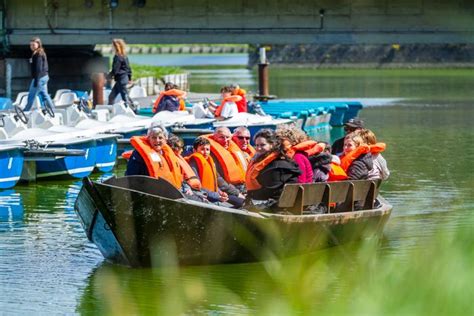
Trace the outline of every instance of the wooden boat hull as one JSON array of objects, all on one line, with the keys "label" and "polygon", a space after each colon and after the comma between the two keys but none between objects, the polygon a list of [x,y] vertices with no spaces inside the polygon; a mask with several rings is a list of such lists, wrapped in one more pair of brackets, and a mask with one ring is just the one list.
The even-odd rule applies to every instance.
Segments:
[{"label": "wooden boat hull", "polygon": [[[83,187],[76,200],[75,209],[90,240],[96,244],[106,259],[110,261],[135,267],[169,264],[192,265],[244,262],[296,255],[366,237],[380,235],[391,211],[391,205],[383,205],[378,209],[345,213],[309,215],[284,215],[243,211],[187,200],[176,195],[166,198],[156,195],[157,191],[162,192],[164,188],[161,183],[149,185],[160,180],[143,177],[126,177],[109,180],[104,183],[94,183],[85,178]],[[129,188],[148,188],[143,191]]]}]

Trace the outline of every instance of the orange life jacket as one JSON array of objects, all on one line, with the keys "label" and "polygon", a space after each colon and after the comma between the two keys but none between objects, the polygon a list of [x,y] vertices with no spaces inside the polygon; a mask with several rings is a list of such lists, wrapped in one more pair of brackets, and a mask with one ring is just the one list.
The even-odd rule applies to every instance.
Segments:
[{"label": "orange life jacket", "polygon": [[186,105],[185,100],[181,97],[179,97],[179,106],[178,110],[181,111],[187,110],[186,109]]},{"label": "orange life jacket", "polygon": [[365,154],[370,152],[370,149],[368,145],[364,144],[360,145],[360,146],[346,154],[341,157],[341,163],[340,165],[344,171],[347,171],[350,166],[353,162],[353,161],[357,159],[360,155]]},{"label": "orange life jacket", "polygon": [[192,189],[197,190],[201,190],[201,183],[199,179],[196,175],[195,173],[186,160],[182,156],[178,155],[175,156],[177,156],[179,165],[180,165],[184,180]]},{"label": "orange life jacket", "polygon": [[216,108],[215,112],[215,116],[216,118],[221,116],[222,111],[224,107],[225,103],[230,102],[234,102],[234,103],[239,101],[242,100],[242,97],[238,95],[232,95],[228,97],[227,97],[222,100],[220,105]]},{"label": "orange life jacket", "polygon": [[377,154],[381,152],[385,151],[386,147],[386,144],[384,143],[375,143],[377,144],[369,145],[370,152],[373,154]]},{"label": "orange life jacket", "polygon": [[247,161],[244,154],[240,149],[236,143],[230,140],[228,149],[226,149],[212,138],[212,134],[202,136],[209,140],[211,144],[211,151],[213,155],[217,158],[217,162],[221,167],[224,174],[222,175],[225,180],[230,183],[236,185],[243,184],[245,181],[245,172],[247,169]]},{"label": "orange life jacket", "polygon": [[348,177],[346,173],[343,168],[339,165],[333,162],[331,164],[331,168],[328,175],[329,175],[328,179],[329,183],[331,181],[340,181],[348,179]]},{"label": "orange life jacket", "polygon": [[180,105],[179,110],[181,110],[181,100],[183,101],[183,107],[184,105],[184,100],[181,99],[187,94],[185,93],[187,92],[177,89],[169,89],[171,90],[161,91],[159,95],[155,101],[153,105],[152,113],[156,113],[157,111],[162,98],[165,96],[174,96],[179,97],[180,101]]},{"label": "orange life jacket", "polygon": [[244,152],[248,155],[246,156],[247,160],[247,163],[250,163],[250,161],[254,156],[256,152],[255,148],[249,144],[248,143],[247,148]]},{"label": "orange life jacket", "polygon": [[245,90],[241,88],[234,90],[235,95],[238,95],[242,97],[242,99],[241,100],[236,102],[237,108],[238,108],[238,112],[248,112],[246,96],[246,90]]},{"label": "orange life jacket", "polygon": [[162,150],[163,154],[160,154],[151,147],[146,136],[134,136],[129,140],[132,145],[139,153],[145,162],[149,175],[156,178],[160,177],[166,180],[172,184],[178,189],[181,189],[182,181],[182,176],[178,159],[172,150],[167,144],[163,145]]},{"label": "orange life jacket", "polygon": [[185,158],[188,163],[191,159],[195,160],[198,168],[199,176],[201,182],[202,188],[212,191],[216,192],[218,191],[217,178],[217,173],[214,161],[210,155],[207,159],[200,153],[195,152],[191,155]]},{"label": "orange life jacket", "polygon": [[121,157],[127,160],[129,160],[133,152],[133,150],[127,150],[129,151],[124,151],[121,156],[123,156]]},{"label": "orange life jacket", "polygon": [[249,166],[246,174],[245,181],[246,187],[248,191],[257,190],[261,188],[261,184],[258,182],[257,178],[260,173],[264,168],[278,157],[278,153],[270,153],[269,155],[260,161],[255,163],[254,161],[251,162]]},{"label": "orange life jacket", "polygon": [[319,154],[323,149],[316,141],[312,140],[309,140],[302,142],[291,147],[296,152],[298,151],[306,153],[308,157]]},{"label": "orange life jacket", "polygon": [[246,152],[253,157],[255,155],[256,151],[254,147],[249,144],[248,144]]}]

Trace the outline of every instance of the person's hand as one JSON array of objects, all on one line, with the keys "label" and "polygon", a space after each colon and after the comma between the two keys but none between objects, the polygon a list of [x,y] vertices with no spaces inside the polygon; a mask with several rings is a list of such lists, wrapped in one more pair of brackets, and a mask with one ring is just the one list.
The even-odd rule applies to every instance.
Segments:
[{"label": "person's hand", "polygon": [[187,188],[184,193],[184,194],[189,196],[193,195],[193,193],[191,189],[189,188]]},{"label": "person's hand", "polygon": [[224,202],[228,201],[228,197],[226,196],[227,197],[221,196],[219,199],[220,202]]},{"label": "person's hand", "polygon": [[247,197],[244,195],[245,194],[239,193],[238,197],[244,199]]},{"label": "person's hand", "polygon": [[221,197],[225,197],[228,198],[228,194],[227,193],[220,190],[218,192]]}]

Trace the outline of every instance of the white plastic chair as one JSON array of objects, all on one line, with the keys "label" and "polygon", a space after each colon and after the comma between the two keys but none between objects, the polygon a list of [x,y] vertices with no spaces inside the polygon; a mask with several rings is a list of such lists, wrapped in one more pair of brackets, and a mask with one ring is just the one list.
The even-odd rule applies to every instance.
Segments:
[{"label": "white plastic chair", "polygon": [[133,86],[131,89],[129,94],[130,98],[140,98],[147,97],[147,94],[145,88],[140,86]]},{"label": "white plastic chair", "polygon": [[59,100],[55,102],[55,106],[58,107],[63,107],[68,106],[74,104],[75,101],[78,101],[77,95],[73,92],[65,92],[60,95]]},{"label": "white plastic chair", "polygon": [[72,90],[68,89],[58,89],[56,92],[54,97],[53,100],[55,104],[60,100],[61,95],[67,92],[72,92]]},{"label": "white plastic chair", "polygon": [[25,91],[27,92],[22,92],[18,93],[18,94],[15,101],[14,100],[13,105],[19,105],[21,104],[23,99],[26,98],[27,101],[28,94],[29,92]]}]

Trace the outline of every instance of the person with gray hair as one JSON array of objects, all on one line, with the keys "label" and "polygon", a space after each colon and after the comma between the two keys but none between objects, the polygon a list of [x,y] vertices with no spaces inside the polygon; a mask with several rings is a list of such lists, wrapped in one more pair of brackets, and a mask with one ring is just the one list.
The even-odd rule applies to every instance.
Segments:
[{"label": "person with gray hair", "polygon": [[[125,174],[126,176],[135,175],[139,175],[152,176],[145,160],[146,159],[150,161],[157,160],[161,160],[160,158],[163,154],[163,148],[166,144],[168,136],[168,132],[164,126],[155,124],[155,125],[152,124],[149,128],[146,136],[138,137],[132,137],[131,142],[135,149],[132,154],[128,162]],[[156,159],[149,159],[153,157]]]},{"label": "person with gray hair", "polygon": [[248,164],[249,163],[251,158],[253,157],[255,153],[255,149],[250,145],[251,134],[248,128],[244,126],[240,126],[236,128],[235,128],[233,132],[232,140],[238,145],[241,150],[245,153]]}]

